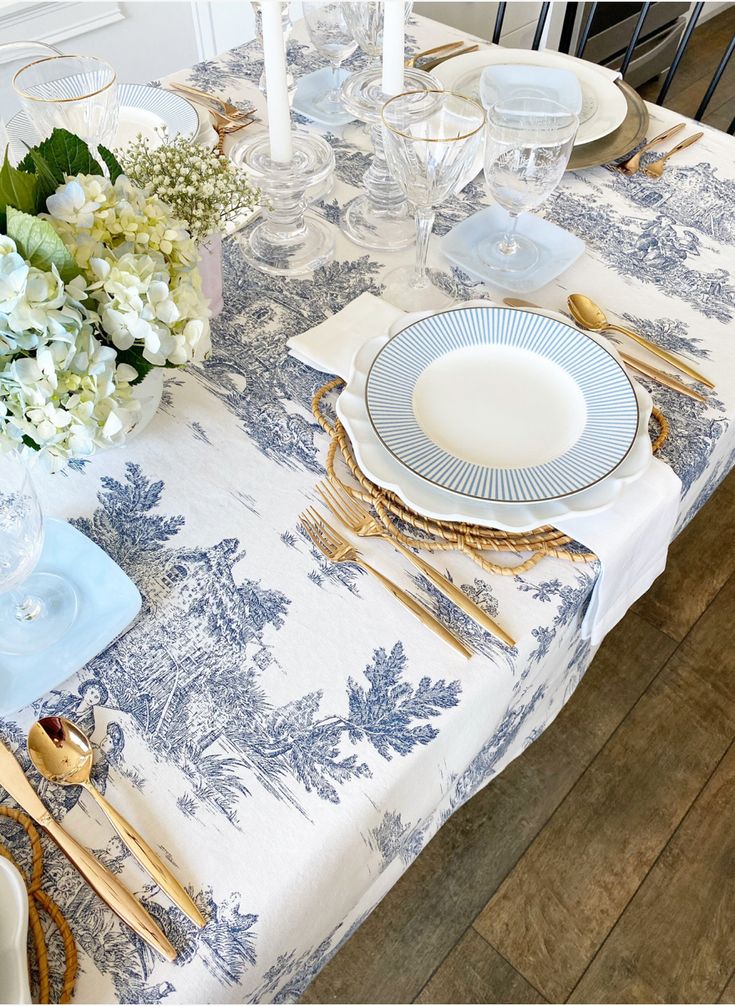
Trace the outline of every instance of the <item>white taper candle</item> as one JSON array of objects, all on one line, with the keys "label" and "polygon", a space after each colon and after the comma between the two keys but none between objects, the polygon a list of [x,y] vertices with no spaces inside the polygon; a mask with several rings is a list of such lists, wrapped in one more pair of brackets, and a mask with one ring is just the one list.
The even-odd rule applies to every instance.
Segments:
[{"label": "white taper candle", "polygon": [[404,25],[405,7],[404,0],[384,0],[384,15],[382,69],[382,89],[385,94],[396,95],[404,91]]},{"label": "white taper candle", "polygon": [[283,33],[281,0],[262,0],[262,19],[264,62],[266,82],[268,122],[271,160],[282,163],[291,162],[293,155],[290,110],[289,102],[284,38]]}]

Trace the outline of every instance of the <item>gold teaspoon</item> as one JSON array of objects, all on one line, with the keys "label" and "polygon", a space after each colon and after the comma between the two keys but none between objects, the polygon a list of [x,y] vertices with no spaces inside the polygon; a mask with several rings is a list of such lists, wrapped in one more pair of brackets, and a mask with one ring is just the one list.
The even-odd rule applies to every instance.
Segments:
[{"label": "gold teaspoon", "polygon": [[662,348],[630,329],[609,322],[601,308],[589,298],[581,294],[575,294],[569,296],[567,301],[571,315],[575,321],[581,328],[591,331],[602,332],[607,330],[616,331],[627,336],[684,374],[710,388],[714,388],[714,383],[675,355]]},{"label": "gold teaspoon", "polygon": [[122,840],[140,864],[179,908],[200,928],[205,925],[206,920],[184,888],[146,842],[91,783],[90,776],[93,760],[91,741],[74,723],[64,717],[46,717],[39,720],[31,727],[28,737],[28,748],[31,759],[42,776],[51,782],[63,785],[79,785],[92,795],[104,812]]}]

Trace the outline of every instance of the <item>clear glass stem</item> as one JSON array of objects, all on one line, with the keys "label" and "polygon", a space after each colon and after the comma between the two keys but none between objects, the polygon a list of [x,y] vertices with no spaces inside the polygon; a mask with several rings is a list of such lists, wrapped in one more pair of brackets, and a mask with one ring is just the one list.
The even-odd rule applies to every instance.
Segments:
[{"label": "clear glass stem", "polygon": [[415,271],[412,286],[422,288],[428,286],[426,263],[430,237],[432,232],[436,212],[429,208],[416,208],[416,254]]},{"label": "clear glass stem", "polygon": [[15,606],[15,616],[17,620],[26,622],[35,620],[39,618],[44,614],[45,608],[43,601],[38,597],[31,594],[26,594],[21,591],[13,591],[10,596],[12,602]]},{"label": "clear glass stem", "polygon": [[510,256],[514,254],[518,251],[518,245],[516,239],[516,233],[519,216],[519,213],[515,213],[508,211],[510,219],[510,224],[506,230],[498,246],[499,251],[504,255]]},{"label": "clear glass stem", "polygon": [[337,60],[330,63],[331,73],[331,83],[330,90],[326,97],[326,101],[331,104],[339,106],[341,104],[339,88],[340,87],[339,70],[341,64],[341,60]]}]

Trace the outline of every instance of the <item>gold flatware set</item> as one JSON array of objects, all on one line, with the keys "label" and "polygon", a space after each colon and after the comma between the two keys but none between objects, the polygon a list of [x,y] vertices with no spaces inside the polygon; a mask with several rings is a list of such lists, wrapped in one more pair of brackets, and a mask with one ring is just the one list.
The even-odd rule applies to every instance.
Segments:
[{"label": "gold flatware set", "polygon": [[687,148],[697,142],[703,137],[704,133],[701,131],[687,137],[668,151],[651,163],[645,166],[644,171],[646,175],[654,179],[660,178],[663,174],[667,162],[674,154]]},{"label": "gold flatware set", "polygon": [[167,84],[169,89],[182,95],[195,104],[199,105],[209,111],[212,118],[214,128],[218,136],[217,151],[223,154],[225,137],[245,128],[257,120],[254,114],[254,106],[244,109],[240,108],[232,103],[209,93],[179,82],[174,81]]},{"label": "gold flatware set", "polygon": [[457,56],[476,51],[480,48],[477,44],[466,46],[464,39],[442,44],[415,54],[405,60],[405,67],[419,69],[429,72],[444,62]]},{"label": "gold flatware set", "polygon": [[[646,143],[633,155],[624,161],[614,165],[615,170],[628,176],[636,174],[641,168],[641,156],[655,146],[670,139],[684,129],[685,124],[683,122],[670,127]],[[701,131],[687,137],[652,162],[643,167],[643,173],[652,178],[657,179],[662,176],[667,162],[673,155],[697,142],[705,134]]]},{"label": "gold flatware set", "polygon": [[436,570],[421,557],[389,533],[370,513],[364,506],[347,493],[344,488],[328,481],[323,481],[317,485],[317,490],[325,505],[342,524],[359,537],[376,537],[389,541],[398,552],[413,563],[431,583],[468,615],[489,632],[495,635],[511,648],[515,645],[514,640],[481,608],[451,581]]},{"label": "gold flatware set", "polygon": [[93,761],[92,745],[89,739],[75,724],[63,717],[46,717],[36,722],[31,728],[28,738],[28,747],[31,760],[40,774],[50,782],[65,786],[80,785],[94,798],[132,854],[158,885],[185,914],[199,927],[205,926],[205,919],[185,889],[137,831],[119,813],[91,783],[90,778]]},{"label": "gold flatware set", "polygon": [[52,838],[89,885],[108,906],[150,946],[169,960],[176,959],[176,950],[163,933],[154,919],[113,874],[64,830],[53,818],[25,776],[21,767],[9,749],[0,741],[0,784],[28,815]]},{"label": "gold flatware set", "polygon": [[430,628],[443,640],[468,659],[472,656],[472,651],[446,628],[432,613],[396,584],[363,559],[360,553],[311,506],[299,518],[302,525],[315,546],[328,560],[337,563],[354,563],[376,578],[388,592],[403,604],[425,625]]},{"label": "gold flatware set", "polygon": [[[573,294],[568,297],[567,303],[573,319],[580,328],[593,332],[615,331],[632,339],[642,347],[693,379],[711,389],[715,386],[711,380],[693,368],[678,356],[664,349],[633,330],[609,322],[601,308],[589,298],[580,294]],[[701,402],[706,401],[706,396],[663,371],[659,370],[646,362],[619,349],[619,354],[627,366],[682,394]],[[508,307],[542,310],[537,304],[523,299],[508,297],[502,302]]]},{"label": "gold flatware set", "polygon": [[[65,786],[79,785],[94,797],[127,847],[164,893],[200,928],[206,924],[206,920],[186,890],[141,836],[94,787],[90,780],[93,758],[91,741],[75,724],[63,717],[44,717],[32,726],[28,736],[28,749],[33,764],[47,781]],[[148,911],[103,864],[66,832],[52,816],[26,777],[19,763],[7,746],[0,741],[0,784],[23,810],[52,838],[96,894],[151,947],[167,959],[174,960],[178,953]]]}]

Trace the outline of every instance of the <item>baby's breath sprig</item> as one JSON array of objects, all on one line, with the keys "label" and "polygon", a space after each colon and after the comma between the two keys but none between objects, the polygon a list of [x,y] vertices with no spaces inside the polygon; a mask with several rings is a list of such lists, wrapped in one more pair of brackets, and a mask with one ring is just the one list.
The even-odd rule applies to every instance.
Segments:
[{"label": "baby's breath sprig", "polygon": [[245,210],[256,206],[260,200],[260,191],[252,186],[244,170],[237,168],[229,158],[181,136],[171,139],[164,131],[162,144],[153,148],[149,140],[140,135],[125,150],[116,152],[126,175],[136,184],[146,188],[171,206],[176,216],[185,222],[192,237],[199,242],[225,227],[226,223]]}]

